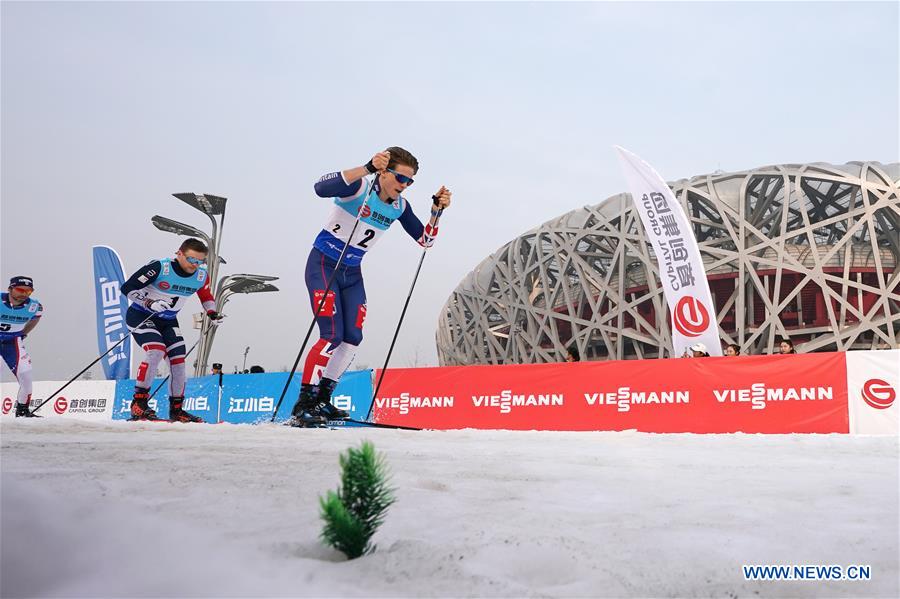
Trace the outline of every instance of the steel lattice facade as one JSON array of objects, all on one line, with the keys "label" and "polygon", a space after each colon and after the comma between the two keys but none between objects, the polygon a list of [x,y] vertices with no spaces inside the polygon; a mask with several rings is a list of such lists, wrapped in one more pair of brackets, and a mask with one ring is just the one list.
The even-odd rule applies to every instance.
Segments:
[{"label": "steel lattice facade", "polygon": [[[669,184],[691,220],[706,268],[723,343],[738,343],[744,353],[771,353],[781,337],[791,338],[800,352],[900,347],[900,232],[900,163],[853,162],[840,166],[820,163],[769,166],[742,172],[709,174]],[[670,358],[670,317],[664,300],[655,257],[627,193],[558,217],[509,242],[477,266],[453,292],[442,310],[435,339],[441,365],[560,362],[565,348],[574,344],[584,359]]]}]

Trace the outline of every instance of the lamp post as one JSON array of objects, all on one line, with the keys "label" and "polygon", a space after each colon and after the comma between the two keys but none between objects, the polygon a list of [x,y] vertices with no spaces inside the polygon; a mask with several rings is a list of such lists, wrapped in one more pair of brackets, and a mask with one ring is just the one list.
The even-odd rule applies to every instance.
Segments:
[{"label": "lamp post", "polygon": [[[212,288],[220,261],[225,262],[218,257],[218,240],[216,236],[218,232],[218,226],[214,224],[212,238],[203,231],[191,225],[160,215],[156,215],[151,218],[152,224],[159,230],[177,235],[200,238],[208,246],[208,265],[207,272]],[[205,346],[209,343],[206,335],[209,325],[204,319],[201,323],[201,337],[198,346],[198,356],[204,355]],[[201,376],[204,372],[197,366],[204,362],[198,359],[195,363],[195,376]]]},{"label": "lamp post", "polygon": [[241,280],[249,280],[257,282],[268,282],[278,280],[278,277],[262,275],[240,273],[221,277],[215,287],[215,295],[217,298],[222,294],[224,290],[229,288]]},{"label": "lamp post", "polygon": [[[208,216],[212,225],[212,234],[209,238],[210,261],[209,272],[211,281],[216,281],[218,272],[218,262],[217,258],[221,242],[221,234],[224,227],[224,220],[227,198],[207,194],[185,193],[175,193],[173,196]],[[216,221],[215,216],[219,216],[219,222]]]},{"label": "lamp post", "polygon": [[[239,293],[243,294],[280,291],[277,287],[257,278],[249,278],[258,276],[270,280],[277,280],[277,277],[258,275],[231,275],[220,280],[217,286],[216,301],[216,311],[221,314],[232,295]],[[195,376],[201,376],[205,369],[217,330],[215,327],[207,336],[206,342],[203,346],[203,353],[198,355],[197,363],[195,365]]]},{"label": "lamp post", "polygon": [[[209,249],[207,270],[211,289],[213,289],[216,299],[216,311],[221,313],[230,296],[236,293],[250,293],[278,291],[277,287],[268,283],[279,278],[266,275],[242,274],[229,275],[220,279],[218,275],[220,265],[227,262],[219,256],[227,198],[212,195],[186,192],[173,194],[173,196],[206,215],[210,220],[213,234],[207,235],[204,231],[192,226],[157,214],[151,220],[154,226],[163,231],[184,236],[198,237],[204,241]],[[210,324],[207,319],[202,319],[194,376],[202,376],[205,372],[216,330],[210,331]]]},{"label": "lamp post", "polygon": [[216,298],[217,312],[221,312],[224,308],[225,304],[227,304],[231,296],[237,293],[248,293],[271,292],[280,290],[273,285],[262,283],[254,282],[249,284],[231,286],[222,293],[222,295]]},{"label": "lamp post", "polygon": [[[161,231],[167,232],[182,236],[198,237],[204,241],[209,249],[213,243],[211,239],[205,232],[190,225],[165,217],[156,214],[151,220],[152,224]],[[210,264],[214,262],[219,265],[228,263],[225,259],[218,255],[208,254],[208,261]],[[207,270],[210,272],[210,278],[212,278],[211,270]]]},{"label": "lamp post", "polygon": [[[214,288],[217,280],[220,263],[218,256],[221,242],[227,198],[206,194],[198,194],[190,192],[172,194],[173,196],[199,211],[207,215],[212,225],[212,234],[204,238],[209,249],[208,260],[208,271],[211,288]],[[201,376],[205,373],[206,365],[206,359],[209,353],[209,348],[213,334],[207,334],[210,326],[208,321],[204,320],[201,327],[201,337],[198,349],[198,359],[195,365],[195,376]],[[215,220],[218,215],[219,221]]]},{"label": "lamp post", "polygon": [[154,215],[151,219],[152,224],[158,229],[167,232],[182,236],[197,237],[201,238],[209,248],[212,244],[211,238],[205,232],[190,225],[165,217],[158,215]]},{"label": "lamp post", "polygon": [[242,370],[246,372],[246,366],[247,356],[249,352],[250,348],[248,345],[245,349],[244,353],[243,366]]}]

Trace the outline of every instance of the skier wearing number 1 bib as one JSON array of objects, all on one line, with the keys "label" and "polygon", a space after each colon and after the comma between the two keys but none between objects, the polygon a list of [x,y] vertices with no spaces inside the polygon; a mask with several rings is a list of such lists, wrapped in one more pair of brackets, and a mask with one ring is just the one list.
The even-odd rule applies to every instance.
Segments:
[{"label": "skier wearing number 1 bib", "polygon": [[418,219],[402,193],[411,185],[418,170],[418,161],[411,153],[401,147],[391,147],[375,154],[366,165],[324,175],[315,185],[315,193],[321,198],[333,198],[334,207],[327,223],[315,239],[306,264],[305,280],[320,336],[307,355],[304,366],[299,397],[293,408],[289,424],[299,427],[320,425],[328,420],[347,419],[350,414],[331,405],[331,396],[335,386],[354,358],[363,336],[362,330],[366,316],[366,298],[361,263],[366,253],[396,220],[421,247],[430,247],[436,235],[439,212],[450,205],[451,192],[443,186],[433,197],[432,214],[427,226]]},{"label": "skier wearing number 1 bib", "polygon": [[137,271],[122,285],[121,290],[132,302],[126,314],[126,322],[136,343],[145,351],[145,356],[139,367],[131,409],[131,420],[160,420],[149,406],[149,389],[162,359],[168,358],[171,373],[169,421],[178,422],[202,422],[200,418],[183,410],[186,379],[185,356],[185,343],[180,333],[177,315],[192,295],[197,294],[212,325],[217,326],[224,317],[215,311],[215,304],[205,263],[208,252],[207,246],[199,239],[189,238],[182,243],[175,257],[152,261]]}]

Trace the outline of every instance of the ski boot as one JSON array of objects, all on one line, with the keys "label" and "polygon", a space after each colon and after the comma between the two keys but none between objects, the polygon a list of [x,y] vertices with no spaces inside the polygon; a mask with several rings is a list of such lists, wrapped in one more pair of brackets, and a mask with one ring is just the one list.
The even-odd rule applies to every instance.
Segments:
[{"label": "ski boot", "polygon": [[320,413],[328,420],[344,420],[350,417],[349,413],[334,406],[331,401],[332,394],[337,382],[327,378],[322,378],[319,383],[315,399],[318,403]]},{"label": "ski boot", "polygon": [[15,417],[38,418],[42,417],[32,412],[29,408],[29,403],[20,403],[16,402],[16,408]]},{"label": "ski boot", "polygon": [[149,407],[149,389],[137,389],[134,394],[131,406],[131,421],[150,420],[159,420],[154,410]]},{"label": "ski boot", "polygon": [[312,428],[326,425],[326,419],[322,414],[316,398],[316,387],[310,384],[301,384],[301,390],[297,401],[292,410],[292,416],[286,424],[289,426],[301,428],[309,427]]},{"label": "ski boot", "polygon": [[204,421],[201,418],[186,411],[183,408],[184,396],[174,396],[169,398],[170,403],[169,414],[169,421],[174,422],[190,422],[201,423]]}]

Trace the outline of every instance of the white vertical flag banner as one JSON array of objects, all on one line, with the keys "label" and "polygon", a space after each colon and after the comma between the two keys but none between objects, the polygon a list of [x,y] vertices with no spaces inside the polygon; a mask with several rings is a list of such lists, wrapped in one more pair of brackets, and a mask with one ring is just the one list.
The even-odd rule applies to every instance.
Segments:
[{"label": "white vertical flag banner", "polygon": [[896,401],[900,395],[900,350],[872,350],[868,351],[846,351],[848,401],[849,413],[849,433],[854,434],[897,435],[900,431],[900,401]]},{"label": "white vertical flag banner", "polygon": [[640,217],[657,258],[659,273],[666,301],[672,318],[671,327],[674,357],[681,356],[688,347],[699,342],[704,344],[710,356],[722,356],[715,310],[698,245],[688,218],[668,185],[650,165],[628,150],[615,146],[636,210]]}]

